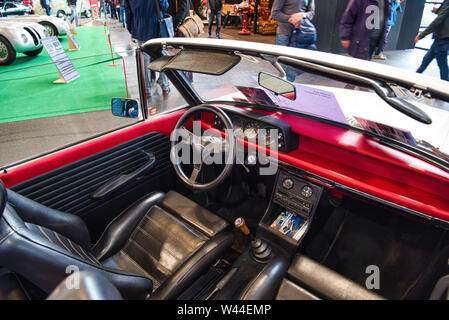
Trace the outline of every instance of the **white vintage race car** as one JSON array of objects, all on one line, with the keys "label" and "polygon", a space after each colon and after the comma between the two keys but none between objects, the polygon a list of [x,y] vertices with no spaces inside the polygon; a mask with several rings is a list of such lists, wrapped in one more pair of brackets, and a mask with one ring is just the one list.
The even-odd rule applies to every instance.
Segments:
[{"label": "white vintage race car", "polygon": [[38,23],[46,28],[49,36],[61,36],[66,34],[66,30],[70,30],[67,22],[62,19],[53,16],[39,15],[28,15],[26,16],[16,16],[12,17],[0,18],[0,21],[10,21],[27,22]]},{"label": "white vintage race car", "polygon": [[49,36],[47,29],[38,23],[17,22],[10,20],[12,21],[0,21],[0,65],[8,65],[14,62],[17,52],[32,56],[38,55],[43,50],[41,39]]}]

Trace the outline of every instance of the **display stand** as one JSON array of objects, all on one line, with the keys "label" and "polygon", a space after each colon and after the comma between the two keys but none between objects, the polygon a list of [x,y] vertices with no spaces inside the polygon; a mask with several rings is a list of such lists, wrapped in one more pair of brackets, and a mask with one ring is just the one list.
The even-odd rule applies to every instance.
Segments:
[{"label": "display stand", "polygon": [[68,36],[67,37],[69,45],[69,51],[76,51],[80,50],[80,47],[76,41],[74,41],[74,39],[72,35]]},{"label": "display stand", "polygon": [[60,42],[55,35],[51,37],[47,37],[42,39],[42,43],[45,49],[58,70],[59,77],[60,78],[52,82],[55,84],[69,83],[74,80],[80,77],[79,73],[77,72]]},{"label": "display stand", "polygon": [[80,77],[79,73],[76,77],[75,77],[71,79],[68,81],[65,80],[60,71],[58,71],[59,75],[59,79],[58,79],[52,82],[55,84],[64,84],[69,83],[76,79]]},{"label": "display stand", "polygon": [[114,56],[112,48],[111,37],[110,39],[110,35],[108,32],[108,45],[110,46],[110,50],[111,54],[112,63],[108,64],[108,66],[117,66],[121,64],[119,63],[114,62]]},{"label": "display stand", "polygon": [[107,35],[108,34],[107,25],[106,17],[104,21],[103,20],[104,31],[104,35]]}]

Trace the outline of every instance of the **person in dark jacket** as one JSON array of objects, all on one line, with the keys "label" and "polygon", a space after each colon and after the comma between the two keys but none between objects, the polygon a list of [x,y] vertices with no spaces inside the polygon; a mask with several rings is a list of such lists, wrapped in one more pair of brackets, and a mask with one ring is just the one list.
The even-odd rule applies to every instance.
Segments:
[{"label": "person in dark jacket", "polygon": [[281,45],[288,46],[291,34],[294,29],[299,27],[302,19],[305,18],[312,20],[315,14],[315,0],[275,0],[273,4],[271,13],[274,20],[278,21],[278,26],[276,34],[276,44]]},{"label": "person in dark jacket", "polygon": [[[125,11],[126,27],[134,41],[134,38],[141,47],[146,41],[159,37],[159,21],[156,9],[156,4],[154,0],[124,0]],[[145,54],[145,69],[149,71],[145,73],[146,90],[147,96],[151,96],[152,86],[151,80],[154,74],[147,67],[150,62],[150,57]],[[170,92],[168,77],[162,72],[156,82],[162,87],[162,91],[165,96]],[[166,12],[168,8],[168,0],[159,0],[160,7],[161,11]]]},{"label": "person in dark jacket", "polygon": [[50,16],[50,0],[40,0],[40,3],[43,9],[45,9],[47,15]]},{"label": "person in dark jacket", "polygon": [[387,27],[391,16],[392,6],[391,0],[351,0],[348,4],[340,24],[340,37],[342,46],[346,49],[350,56],[361,59],[371,60],[376,48],[384,49],[387,39]]},{"label": "person in dark jacket", "polygon": [[[392,28],[392,27],[396,26],[397,19],[398,13],[402,13],[403,11],[401,4],[406,0],[392,0],[392,9],[391,16],[387,25],[386,32],[386,40],[388,40],[388,36]],[[382,60],[386,60],[387,58],[383,53],[384,49],[385,46],[381,48],[377,48],[375,53],[373,57],[373,59]]]},{"label": "person in dark jacket", "polygon": [[169,11],[174,18],[174,30],[176,34],[177,30],[184,20],[185,18],[189,16],[190,4],[190,0],[176,0],[170,5],[173,6],[174,4],[174,8],[170,8],[173,10],[171,12],[169,7]]},{"label": "person in dark jacket", "polygon": [[117,17],[114,0],[106,0],[106,3],[109,8],[110,13],[111,15],[111,19],[117,19]]},{"label": "person in dark jacket", "polygon": [[[276,34],[276,45],[289,46],[307,49],[316,50],[315,41],[316,43],[316,33],[309,43],[300,44],[296,39],[300,36],[300,27],[301,23],[309,22],[314,18],[315,12],[315,0],[275,0],[273,4],[271,13],[273,18],[278,22],[278,26]],[[284,68],[286,72],[287,80],[294,82],[297,76],[301,74],[297,69],[285,66]]]},{"label": "person in dark jacket", "polygon": [[209,28],[208,33],[210,38],[212,31],[212,27],[215,17],[216,19],[216,38],[220,38],[221,15],[222,5],[222,0],[207,0],[208,6],[209,7],[208,12],[209,16],[209,20],[208,25],[209,23]]},{"label": "person in dark jacket", "polygon": [[449,0],[445,0],[436,12],[438,16],[426,29],[416,36],[415,43],[432,33],[435,40],[433,44],[424,57],[421,65],[416,72],[423,73],[431,62],[436,58],[440,71],[440,77],[442,80],[449,81],[449,75],[448,60],[447,58],[449,50]]},{"label": "person in dark jacket", "polygon": [[79,26],[78,16],[76,4],[77,4],[77,0],[67,0],[67,2],[71,9],[71,14],[70,23],[73,23],[74,19],[77,27],[78,26]]}]

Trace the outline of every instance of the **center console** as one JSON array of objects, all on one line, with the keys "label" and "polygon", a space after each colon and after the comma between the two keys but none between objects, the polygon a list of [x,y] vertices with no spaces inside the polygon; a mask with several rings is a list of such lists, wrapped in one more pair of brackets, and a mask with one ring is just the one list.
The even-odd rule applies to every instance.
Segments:
[{"label": "center console", "polygon": [[285,250],[291,253],[295,252],[297,247],[304,237],[309,229],[311,221],[317,208],[323,191],[323,187],[310,182],[285,171],[280,171],[277,176],[275,185],[270,203],[263,217],[259,223],[258,228],[257,236],[281,247]]}]

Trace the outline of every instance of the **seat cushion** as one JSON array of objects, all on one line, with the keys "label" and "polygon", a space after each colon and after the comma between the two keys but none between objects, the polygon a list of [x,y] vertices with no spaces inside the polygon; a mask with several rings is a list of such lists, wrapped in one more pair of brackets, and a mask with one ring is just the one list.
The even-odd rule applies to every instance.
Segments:
[{"label": "seat cushion", "polygon": [[[232,246],[233,239],[232,234],[223,232],[228,225],[226,221],[174,191],[170,191],[165,195],[161,193],[154,193],[137,203],[133,205],[111,223],[100,240],[94,248],[97,257],[107,268],[118,269],[140,275],[153,280],[153,299],[174,299],[214,263],[216,262],[224,251]],[[114,241],[114,245],[109,244]]]},{"label": "seat cushion", "polygon": [[189,224],[206,235],[211,238],[225,229],[229,225],[226,221],[189,199],[174,191],[169,191],[164,198],[162,202],[162,205],[165,209],[181,218]]},{"label": "seat cushion", "polygon": [[[112,257],[114,263],[128,271],[129,264],[135,263],[145,275],[153,280],[153,287],[156,289],[163,282],[185,261],[205,243],[208,239],[205,235],[199,232],[177,217],[171,214],[158,205],[152,207],[141,221],[127,242],[120,252]],[[105,261],[103,265],[110,265],[112,261]]]}]

